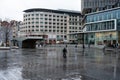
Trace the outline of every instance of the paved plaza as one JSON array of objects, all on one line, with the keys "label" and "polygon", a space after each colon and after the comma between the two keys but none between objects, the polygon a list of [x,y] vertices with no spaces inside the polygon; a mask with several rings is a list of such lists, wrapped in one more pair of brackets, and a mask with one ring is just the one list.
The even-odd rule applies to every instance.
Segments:
[{"label": "paved plaza", "polygon": [[120,54],[119,52],[109,51],[104,51],[103,53],[103,50],[92,48],[87,48],[87,47],[83,50],[81,46],[75,47],[75,45],[68,45],[67,48],[67,59],[63,59],[62,54],[62,49],[66,46],[64,45],[54,45],[50,46],[42,47],[38,49],[29,49],[5,50],[1,50],[0,53],[0,80],[120,80]]}]

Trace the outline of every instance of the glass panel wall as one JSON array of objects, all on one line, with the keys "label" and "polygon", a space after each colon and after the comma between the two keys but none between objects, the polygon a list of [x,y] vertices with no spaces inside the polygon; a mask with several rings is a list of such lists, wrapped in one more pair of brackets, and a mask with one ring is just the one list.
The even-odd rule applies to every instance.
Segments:
[{"label": "glass panel wall", "polygon": [[107,22],[103,22],[95,23],[88,24],[84,27],[86,27],[86,31],[95,31],[104,30],[108,30],[115,29],[114,22],[115,21],[105,21]]},{"label": "glass panel wall", "polygon": [[120,19],[120,14],[119,16],[120,12],[120,9],[112,9],[114,10],[110,10],[96,13],[90,14],[87,15],[87,19],[86,23],[99,21],[103,20],[114,19]]}]

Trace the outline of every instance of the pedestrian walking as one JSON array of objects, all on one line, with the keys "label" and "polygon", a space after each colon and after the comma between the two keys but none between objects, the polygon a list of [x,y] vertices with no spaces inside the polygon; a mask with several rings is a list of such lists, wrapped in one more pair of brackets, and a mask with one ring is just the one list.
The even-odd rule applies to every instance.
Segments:
[{"label": "pedestrian walking", "polygon": [[67,58],[66,52],[67,54],[67,49],[65,47],[63,50],[63,58]]},{"label": "pedestrian walking", "polygon": [[67,49],[67,44],[66,47]]},{"label": "pedestrian walking", "polygon": [[76,43],[75,48],[77,48],[77,44]]},{"label": "pedestrian walking", "polygon": [[106,46],[104,44],[103,49],[104,52],[106,47]]},{"label": "pedestrian walking", "polygon": [[116,44],[116,48],[118,48],[119,44],[117,42]]},{"label": "pedestrian walking", "polygon": [[74,52],[75,58],[76,61],[77,59],[77,45],[76,43]]},{"label": "pedestrian walking", "polygon": [[85,49],[85,45],[83,43],[83,49]]},{"label": "pedestrian walking", "polygon": [[91,42],[91,40],[88,44],[88,48],[90,48]]}]

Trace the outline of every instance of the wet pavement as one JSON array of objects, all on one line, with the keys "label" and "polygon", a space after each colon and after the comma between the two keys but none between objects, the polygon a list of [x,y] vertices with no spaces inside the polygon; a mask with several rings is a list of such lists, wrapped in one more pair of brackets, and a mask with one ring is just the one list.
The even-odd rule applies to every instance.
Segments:
[{"label": "wet pavement", "polygon": [[53,47],[48,47],[37,49],[26,49],[8,50],[0,50],[0,80],[120,80],[120,53],[116,52],[108,51],[103,52],[102,50],[90,48],[85,48],[85,50],[84,50],[80,47],[75,48],[74,46],[68,46],[67,48],[68,52],[67,55],[67,59],[63,59],[62,54],[62,52],[63,46],[55,46]]}]

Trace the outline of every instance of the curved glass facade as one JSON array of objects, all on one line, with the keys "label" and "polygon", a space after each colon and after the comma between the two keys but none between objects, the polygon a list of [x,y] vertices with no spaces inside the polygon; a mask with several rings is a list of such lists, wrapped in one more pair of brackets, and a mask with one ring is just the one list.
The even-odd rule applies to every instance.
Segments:
[{"label": "curved glass facade", "polygon": [[[85,38],[86,36],[85,41],[85,43],[89,43],[88,44],[92,42],[93,43],[96,45],[101,45],[105,44],[108,45],[112,45],[118,43],[120,43],[120,37],[119,39],[120,33],[120,8],[116,8],[116,10],[114,7],[114,9],[102,11],[88,14],[86,16],[86,22],[84,26],[84,32],[86,33]],[[93,35],[93,37],[89,37],[92,35]]]},{"label": "curved glass facade", "polygon": [[109,21],[96,23],[87,24],[85,27],[86,27],[86,31],[93,31],[106,30],[110,30],[115,29],[114,23],[116,22],[113,20],[111,21]]},{"label": "curved glass facade", "polygon": [[86,15],[87,16],[86,19],[86,23],[99,21],[104,20],[116,19],[120,19],[120,9],[119,8],[117,9],[111,10],[113,9],[105,11],[104,11],[93,13]]}]

